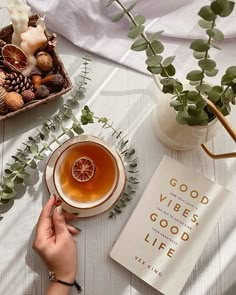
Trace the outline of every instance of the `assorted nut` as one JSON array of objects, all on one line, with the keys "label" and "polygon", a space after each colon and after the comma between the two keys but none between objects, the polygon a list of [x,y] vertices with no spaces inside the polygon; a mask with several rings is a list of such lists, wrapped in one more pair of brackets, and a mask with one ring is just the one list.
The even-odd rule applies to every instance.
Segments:
[{"label": "assorted nut", "polygon": [[[4,115],[11,111],[16,111],[24,107],[24,105],[34,101],[35,100],[41,100],[47,98],[50,94],[59,92],[63,89],[65,81],[64,77],[60,74],[60,70],[56,63],[54,65],[54,60],[52,54],[52,50],[56,43],[55,38],[55,34],[53,34],[53,46],[46,46],[47,44],[37,51],[34,56],[36,61],[36,65],[31,72],[31,73],[26,76],[22,73],[28,63],[27,56],[23,50],[11,44],[7,44],[2,40],[0,38],[0,115]],[[49,36],[48,43],[51,40]]]},{"label": "assorted nut", "polygon": [[24,101],[25,103],[26,101],[26,103],[31,101],[35,99],[35,93],[33,91],[29,90],[26,90],[21,93],[21,94]]},{"label": "assorted nut", "polygon": [[37,66],[43,71],[48,72],[52,70],[53,66],[53,60],[50,54],[44,51],[39,52],[36,56]]},{"label": "assorted nut", "polygon": [[19,93],[13,92],[8,92],[4,97],[5,102],[8,109],[12,111],[15,111],[20,109],[24,106],[24,102],[22,97]]},{"label": "assorted nut", "polygon": [[6,89],[2,87],[0,87],[0,114],[3,115],[7,113],[8,111],[7,105],[6,104],[4,98],[7,93]]},{"label": "assorted nut", "polygon": [[35,98],[38,99],[43,99],[49,96],[50,92],[50,91],[47,86],[43,85],[42,85],[36,90],[35,94]]}]

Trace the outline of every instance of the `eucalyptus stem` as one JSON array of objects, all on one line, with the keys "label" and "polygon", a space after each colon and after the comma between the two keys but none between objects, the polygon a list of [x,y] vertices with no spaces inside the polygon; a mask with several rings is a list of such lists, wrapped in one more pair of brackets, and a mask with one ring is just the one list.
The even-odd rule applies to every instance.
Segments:
[{"label": "eucalyptus stem", "polygon": [[[210,50],[210,46],[212,39],[212,38],[210,35],[207,42],[208,46],[209,44],[209,49],[207,49],[205,53],[204,60],[207,60],[209,51]],[[202,69],[202,72],[203,76],[200,81],[199,85],[201,86],[203,83],[205,75],[205,69]],[[215,26],[215,20],[212,21],[211,29],[213,29]],[[200,95],[200,90],[198,92]]]},{"label": "eucalyptus stem", "polygon": [[[138,27],[138,25],[135,20],[132,14],[126,8],[119,0],[115,0],[120,6],[126,14],[130,19],[133,24],[137,27]],[[150,48],[154,56],[155,55],[156,55],[155,49],[153,47],[150,41],[147,37],[145,33],[140,33],[141,36],[146,42]],[[175,93],[180,101],[183,102],[182,98],[180,94],[180,93],[175,85],[173,85]],[[170,76],[164,66],[163,66],[161,62],[160,65],[163,71],[164,71],[167,78],[170,78]]]}]

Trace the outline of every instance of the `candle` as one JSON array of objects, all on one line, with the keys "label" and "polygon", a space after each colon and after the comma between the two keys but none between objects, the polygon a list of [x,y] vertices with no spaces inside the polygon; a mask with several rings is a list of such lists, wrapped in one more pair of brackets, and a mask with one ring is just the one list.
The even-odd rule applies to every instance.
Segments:
[{"label": "candle", "polygon": [[26,31],[28,27],[29,17],[30,8],[26,3],[24,0],[7,0],[7,8],[9,12],[10,18],[12,22],[13,27],[12,44],[13,44],[19,47],[21,42],[21,34]]},{"label": "candle", "polygon": [[22,41],[20,46],[21,48],[27,56],[28,58],[28,66],[22,73],[27,76],[29,75],[36,64],[36,59],[34,55],[37,50],[44,45],[47,41],[47,39],[44,32],[45,26],[44,28],[44,23],[40,23],[35,27],[28,27],[27,31],[21,34],[21,37]]}]

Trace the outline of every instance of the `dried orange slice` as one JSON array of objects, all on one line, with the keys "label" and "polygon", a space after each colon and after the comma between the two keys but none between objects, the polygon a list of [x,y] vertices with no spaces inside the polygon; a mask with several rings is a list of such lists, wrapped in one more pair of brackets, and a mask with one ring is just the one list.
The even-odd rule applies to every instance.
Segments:
[{"label": "dried orange slice", "polygon": [[81,157],[75,161],[72,167],[72,175],[77,181],[82,182],[86,182],[90,180],[94,175],[95,173],[95,166],[94,161],[87,157]]},{"label": "dried orange slice", "polygon": [[23,71],[26,67],[28,63],[28,61],[27,57],[23,51],[18,47],[14,45],[10,44],[6,44],[6,45],[2,47],[2,51],[3,61],[5,65],[14,71],[19,71],[19,72]]}]

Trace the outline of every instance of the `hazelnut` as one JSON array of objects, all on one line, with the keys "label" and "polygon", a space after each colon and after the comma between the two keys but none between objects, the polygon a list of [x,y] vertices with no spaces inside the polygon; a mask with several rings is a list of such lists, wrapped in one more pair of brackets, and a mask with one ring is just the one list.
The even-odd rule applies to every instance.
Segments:
[{"label": "hazelnut", "polygon": [[53,74],[55,75],[49,75],[42,79],[42,84],[47,85],[53,93],[54,90],[55,91],[59,91],[63,88],[64,84],[64,79],[62,75],[58,74]]},{"label": "hazelnut", "polygon": [[24,105],[24,102],[21,95],[15,92],[8,92],[4,97],[5,102],[9,110],[14,111],[21,109]]},{"label": "hazelnut", "polygon": [[47,86],[43,85],[42,85],[36,90],[35,94],[35,98],[38,99],[43,99],[49,96],[50,92]]},{"label": "hazelnut", "polygon": [[43,71],[47,72],[52,70],[53,66],[53,60],[51,56],[48,52],[42,51],[40,52],[36,55],[36,61],[39,68]]},{"label": "hazelnut", "polygon": [[22,97],[25,102],[29,102],[35,99],[35,95],[34,92],[33,92],[30,90],[26,90],[21,93]]}]

